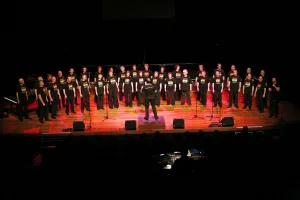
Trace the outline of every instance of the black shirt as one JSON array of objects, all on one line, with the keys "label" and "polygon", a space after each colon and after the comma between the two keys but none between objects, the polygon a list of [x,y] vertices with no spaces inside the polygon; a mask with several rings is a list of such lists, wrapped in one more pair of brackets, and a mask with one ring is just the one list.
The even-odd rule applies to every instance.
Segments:
[{"label": "black shirt", "polygon": [[225,71],[221,69],[215,69],[213,73],[214,76],[216,76],[216,72],[218,71],[219,72],[219,76],[223,78],[225,77]]},{"label": "black shirt", "polygon": [[73,74],[69,74],[68,77],[71,77],[72,83],[73,81],[76,85],[77,84],[76,81],[77,79],[78,81],[78,78],[76,74],[74,72]]},{"label": "black shirt", "polygon": [[160,79],[157,77],[153,77],[151,81],[151,82],[154,87],[154,89],[159,91],[160,89]]},{"label": "black shirt", "polygon": [[19,84],[18,83],[17,90],[19,98],[23,98],[26,97],[26,93],[28,89],[26,85],[24,83],[23,85]]},{"label": "black shirt", "polygon": [[96,81],[96,85],[95,86],[98,94],[104,94],[104,91],[105,81],[103,77],[101,79],[97,79]]},{"label": "black shirt", "polygon": [[151,70],[146,70],[148,71],[144,70],[143,73],[143,77],[145,78],[149,78],[153,76],[153,74]]},{"label": "black shirt", "polygon": [[116,89],[117,87],[117,78],[114,76],[110,77],[108,77],[107,80],[108,86],[108,90]]},{"label": "black shirt", "polygon": [[214,86],[213,90],[217,91],[221,91],[222,89],[222,85],[223,81],[222,77],[215,77],[212,79],[212,83],[214,83]]},{"label": "black shirt", "polygon": [[58,88],[59,90],[58,85],[57,83],[50,83],[48,86],[48,90],[50,91],[52,99],[58,98]]},{"label": "black shirt", "polygon": [[258,82],[256,87],[257,89],[257,94],[263,95],[264,94],[264,90],[266,87],[264,82]]},{"label": "black shirt", "polygon": [[176,83],[180,83],[181,81],[182,73],[179,69],[179,71],[173,71],[173,78],[175,78]]},{"label": "black shirt", "polygon": [[229,77],[230,87],[231,90],[238,90],[239,88],[239,84],[242,80],[240,76],[239,75],[235,76],[233,75]]},{"label": "black shirt", "polygon": [[247,93],[249,92],[252,93],[252,86],[254,86],[254,80],[252,79],[250,80],[246,78],[243,85],[244,85],[244,92]]},{"label": "black shirt", "polygon": [[137,82],[138,78],[138,71],[136,70],[132,70],[131,73],[132,80],[135,84]]},{"label": "black shirt", "polygon": [[89,84],[87,80],[85,81],[81,81],[79,84],[79,85],[81,89],[81,94],[84,95],[88,95],[89,93]]},{"label": "black shirt", "polygon": [[119,84],[121,84],[122,85],[126,76],[126,72],[124,71],[125,72],[120,72],[118,76],[119,80]]},{"label": "black shirt", "polygon": [[165,80],[167,77],[167,73],[165,72],[159,72],[159,73],[158,77],[161,83],[164,84]]},{"label": "black shirt", "polygon": [[[37,90],[37,94],[40,95],[41,95],[43,102],[46,103],[47,99],[47,87],[45,86],[41,87],[40,86]],[[41,103],[42,103],[39,98],[38,97],[38,101]]]},{"label": "black shirt", "polygon": [[59,90],[63,90],[66,85],[66,80],[64,76],[60,76],[62,77],[57,77],[57,83]]},{"label": "black shirt", "polygon": [[181,79],[181,83],[180,81],[181,86],[181,90],[184,91],[190,91],[190,85],[192,82],[190,77],[188,76],[184,77],[184,75]]},{"label": "black shirt", "polygon": [[140,90],[141,90],[141,87],[144,86],[145,82],[145,78],[143,77],[138,77],[138,83],[137,81],[138,84],[137,89]]},{"label": "black shirt", "polygon": [[207,76],[205,77],[202,76],[198,78],[199,86],[199,90],[202,91],[207,91],[208,89],[209,78]]},{"label": "black shirt", "polygon": [[[277,91],[273,85],[273,84],[270,86],[271,90],[270,95],[271,93],[271,99],[273,99],[278,100],[279,98],[279,91]],[[280,85],[276,83],[275,85],[276,87],[280,87]]]},{"label": "black shirt", "polygon": [[131,87],[132,79],[131,77],[125,77],[124,82],[124,90],[125,88],[128,89],[132,90],[134,88]]},{"label": "black shirt", "polygon": [[175,85],[176,83],[174,78],[168,79],[170,78],[167,78],[165,83],[166,85],[166,90],[169,91],[174,91],[175,87]]},{"label": "black shirt", "polygon": [[268,85],[268,79],[266,75],[262,76],[263,78],[263,83],[264,81],[266,88]]},{"label": "black shirt", "polygon": [[76,83],[74,82],[69,82],[71,83],[67,82],[65,89],[65,91],[68,98],[69,96],[72,97],[74,96],[74,93],[73,88],[77,89],[76,88]]},{"label": "black shirt", "polygon": [[155,95],[155,89],[153,85],[151,84],[145,84],[144,88],[145,94],[145,98],[148,99],[154,99]]}]

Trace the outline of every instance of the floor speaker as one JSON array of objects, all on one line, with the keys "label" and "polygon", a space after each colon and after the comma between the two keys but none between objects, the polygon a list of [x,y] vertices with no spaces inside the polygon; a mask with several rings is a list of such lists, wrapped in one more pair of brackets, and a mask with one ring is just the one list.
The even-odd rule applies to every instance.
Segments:
[{"label": "floor speaker", "polygon": [[174,119],[173,122],[173,128],[176,129],[184,129],[184,119]]},{"label": "floor speaker", "polygon": [[85,129],[85,125],[83,121],[74,121],[73,124],[73,131],[84,131]]},{"label": "floor speaker", "polygon": [[136,130],[137,125],[136,124],[136,120],[126,120],[125,123],[125,130]]},{"label": "floor speaker", "polygon": [[233,127],[234,125],[234,118],[232,117],[224,117],[221,122],[223,127]]}]

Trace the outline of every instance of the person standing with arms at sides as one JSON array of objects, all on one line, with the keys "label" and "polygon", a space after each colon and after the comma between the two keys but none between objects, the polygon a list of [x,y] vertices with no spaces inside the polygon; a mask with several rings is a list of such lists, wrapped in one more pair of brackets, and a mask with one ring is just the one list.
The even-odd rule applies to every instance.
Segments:
[{"label": "person standing with arms at sides", "polygon": [[176,64],[178,65],[175,65],[175,70],[173,72],[173,78],[175,78],[176,86],[177,90],[175,91],[174,96],[175,101],[179,101],[180,99],[180,94],[179,85],[181,81],[182,75],[182,73],[180,69],[180,65]]},{"label": "person standing with arms at sides", "polygon": [[255,95],[257,103],[257,105],[259,113],[263,113],[264,111],[264,103],[263,98],[265,98],[266,92],[266,87],[264,82],[263,81],[263,77],[261,76],[260,75],[258,81],[255,91]]},{"label": "person standing with arms at sides", "polygon": [[175,105],[175,101],[174,94],[176,91],[176,82],[174,78],[173,79],[172,74],[170,71],[168,74],[168,77],[165,82],[165,88],[164,88],[166,92],[167,96],[167,105],[173,104],[171,105],[173,106]]},{"label": "person standing with arms at sides", "polygon": [[229,82],[230,77],[234,75],[234,70],[236,70],[236,66],[235,65],[231,65],[231,69],[229,73],[228,72],[227,81],[227,86],[228,88],[230,83]]},{"label": "person standing with arms at sides", "polygon": [[145,82],[145,78],[143,76],[143,71],[139,71],[138,82],[136,82],[136,85],[135,85],[138,97],[138,106],[144,105],[144,98],[145,96],[144,97],[145,94],[143,90],[142,89],[143,85],[144,87]]},{"label": "person standing with arms at sides", "polygon": [[100,73],[99,72],[98,77],[95,83],[95,92],[97,100],[97,110],[104,109],[104,97],[106,89],[105,82],[104,78],[102,73]]},{"label": "person standing with arms at sides", "polygon": [[[261,75],[263,79],[263,83],[265,84],[265,88],[268,88],[268,79],[266,75],[265,74],[265,70],[261,70],[260,75]],[[263,99],[264,103],[264,108],[267,108],[267,93]]]},{"label": "person standing with arms at sides", "polygon": [[123,101],[123,97],[124,95],[123,90],[122,86],[123,87],[124,80],[126,76],[126,74],[125,67],[123,66],[121,66],[120,69],[121,70],[118,76],[118,84],[120,88],[119,95],[119,100],[122,101]]},{"label": "person standing with arms at sides", "polygon": [[153,79],[152,77],[151,83],[153,86],[155,90],[155,96],[154,101],[156,106],[160,107],[160,98],[161,94],[162,84],[159,78],[159,75],[157,71],[155,71],[154,74]]},{"label": "person standing with arms at sides", "polygon": [[241,84],[242,80],[240,76],[238,74],[237,70],[234,70],[233,73],[233,75],[229,77],[228,85],[228,89],[230,93],[229,100],[229,104],[227,108],[231,108],[232,106],[233,101],[236,108],[239,108],[238,103],[238,93],[240,92],[241,88]]},{"label": "person standing with arms at sides", "polygon": [[277,82],[276,78],[272,78],[272,86],[270,86],[269,91],[271,96],[270,97],[270,111],[269,118],[273,117],[275,115],[276,119],[278,117],[279,109],[279,98],[280,86]]},{"label": "person standing with arms at sides", "polygon": [[[200,77],[201,79],[202,73],[204,70],[204,66],[202,64],[198,64],[200,65],[198,66],[199,68],[199,72],[198,70],[197,75],[195,79],[195,83],[198,84]],[[197,93],[197,100],[200,100],[200,93]]]},{"label": "person standing with arms at sides", "polygon": [[118,94],[119,90],[119,86],[117,82],[117,78],[114,76],[112,71],[109,72],[109,77],[107,79],[107,93],[109,96],[109,108],[111,109],[115,108],[119,108]]},{"label": "person standing with arms at sides", "polygon": [[44,119],[46,121],[50,121],[48,116],[49,110],[48,106],[47,89],[44,85],[44,82],[42,81],[39,82],[38,94],[38,98],[39,116],[39,121],[42,123],[44,123]]},{"label": "person standing with arms at sides", "polygon": [[144,119],[147,120],[149,119],[149,107],[151,103],[152,110],[156,121],[157,120],[158,120],[157,112],[155,104],[155,88],[152,84],[150,78],[147,78],[145,82],[145,86],[144,84],[143,89],[145,92],[145,107],[146,115]]},{"label": "person standing with arms at sides", "polygon": [[[102,74],[102,78],[104,79],[104,75],[102,71],[102,66],[98,66],[97,68],[97,72],[95,72],[94,77],[94,83],[96,83],[98,79],[98,75],[101,74]],[[97,105],[98,105],[97,101],[98,103],[97,97],[95,94],[94,99],[95,103],[97,103]]]},{"label": "person standing with arms at sides", "polygon": [[40,86],[39,82],[42,81],[43,81],[43,77],[42,76],[38,76],[36,84],[34,89],[36,98],[37,101],[38,99],[38,93],[37,92]]},{"label": "person standing with arms at sides", "polygon": [[76,84],[73,80],[72,82],[72,77],[69,76],[67,79],[67,83],[65,88],[63,90],[66,101],[66,114],[69,115],[69,109],[71,106],[71,112],[75,114],[76,114],[75,110],[74,109],[74,98],[76,98]]},{"label": "person standing with arms at sides", "polygon": [[220,63],[217,64],[217,69],[214,70],[213,75],[213,79],[216,75],[216,72],[219,72],[219,77],[221,77],[223,82],[225,81],[225,73],[223,69],[222,68],[222,64]]},{"label": "person standing with arms at sides", "polygon": [[221,109],[222,107],[222,95],[224,86],[224,82],[222,77],[220,75],[219,71],[216,71],[216,75],[212,80],[212,90],[213,94],[214,106],[215,108],[218,104],[219,105]]},{"label": "person standing with arms at sides", "polygon": [[124,96],[125,94],[125,106],[127,107],[129,107],[127,106],[132,107],[132,94],[134,90],[133,88],[134,88],[133,82],[131,76],[130,77],[130,72],[129,69],[126,73],[126,77],[124,79],[123,85],[122,85]]},{"label": "person standing with arms at sides", "polygon": [[84,75],[83,74],[82,79],[79,84],[79,91],[81,99],[81,110],[82,114],[84,112],[84,108],[86,108],[87,111],[90,111],[90,102],[89,98],[90,96],[89,83],[87,79],[87,77],[88,76]]},{"label": "person standing with arms at sides", "polygon": [[137,67],[134,63],[134,65],[132,65],[132,68],[131,75],[130,75],[132,79],[133,84],[133,88],[134,90],[132,94],[132,102],[136,96],[136,99],[138,99],[137,93],[136,86],[138,79],[138,74]]},{"label": "person standing with arms at sides", "polygon": [[59,102],[61,98],[60,91],[59,93],[59,88],[57,84],[57,81],[55,76],[52,76],[52,81],[48,86],[48,93],[50,101],[52,105],[51,110],[51,117],[52,119],[56,119],[56,116],[58,116],[58,108]]},{"label": "person standing with arms at sides", "polygon": [[251,73],[249,73],[246,78],[243,85],[244,102],[245,104],[243,108],[244,109],[249,108],[250,111],[252,107],[252,99],[254,92],[254,79],[253,81]]},{"label": "person standing with arms at sides", "polygon": [[61,107],[66,107],[65,100],[63,93],[64,86],[65,88],[66,86],[66,80],[64,76],[63,75],[62,71],[58,71],[57,83],[59,90],[60,95],[61,93],[61,103],[59,103],[59,109],[63,108]]},{"label": "person standing with arms at sides", "polygon": [[85,76],[86,74],[87,80],[90,84],[90,79],[88,75],[87,69],[88,68],[84,66],[82,69],[82,73],[80,75],[80,80],[82,80],[84,74]]},{"label": "person standing with arms at sides", "polygon": [[162,87],[161,94],[161,96],[163,101],[166,101],[166,94],[164,89],[165,81],[166,77],[167,79],[167,73],[165,71],[165,66],[162,65],[160,68],[160,71],[158,77],[159,75],[159,79]]},{"label": "person standing with arms at sides", "polygon": [[[80,89],[79,88],[78,77],[74,72],[74,69],[72,68],[71,67],[69,73],[68,77],[72,77],[71,78],[72,83],[74,83],[76,88]],[[78,104],[77,95],[76,96],[74,97],[75,99],[75,105],[80,105]],[[75,90],[76,92],[77,90]],[[78,93],[77,92],[76,93],[76,94]]]},{"label": "person standing with arms at sides", "polygon": [[185,97],[187,97],[187,101],[189,106],[191,106],[191,98],[190,93],[192,90],[192,83],[191,79],[188,75],[188,73],[187,69],[184,69],[183,71],[183,75],[181,81],[179,85],[179,90],[181,90],[181,105],[184,105],[185,103]]},{"label": "person standing with arms at sides", "polygon": [[17,106],[19,114],[19,120],[22,121],[23,121],[23,117],[25,116],[25,119],[31,119],[28,114],[28,90],[27,86],[26,86],[23,78],[20,78],[19,81],[19,83],[17,87],[16,96],[17,101],[18,105]]},{"label": "person standing with arms at sides", "polygon": [[149,64],[144,64],[143,77],[147,79],[148,78],[152,78],[153,76],[153,74],[151,70],[149,70]]},{"label": "person standing with arms at sides", "polygon": [[198,92],[200,97],[199,102],[200,100],[200,106],[201,104],[205,107],[206,107],[207,99],[207,93],[209,90],[210,86],[210,82],[208,76],[206,75],[206,71],[202,71],[202,75],[197,80],[199,81],[195,84],[197,84],[197,92]]}]

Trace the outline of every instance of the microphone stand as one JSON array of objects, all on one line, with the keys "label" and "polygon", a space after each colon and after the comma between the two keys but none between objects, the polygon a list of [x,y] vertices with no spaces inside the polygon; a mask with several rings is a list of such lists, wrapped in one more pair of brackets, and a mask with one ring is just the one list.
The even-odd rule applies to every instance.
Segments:
[{"label": "microphone stand", "polygon": [[[212,101],[211,115],[205,117],[209,117],[210,119],[211,122],[213,118],[220,118],[218,117],[213,115],[214,102]],[[214,95],[213,92],[212,95]],[[222,94],[221,93],[221,95],[222,95]],[[220,107],[220,109],[221,109],[221,108]]]},{"label": "microphone stand", "polygon": [[90,122],[89,126],[86,127],[90,130],[91,130],[92,126],[92,121],[90,112],[91,112],[90,98],[90,93],[89,95],[89,99],[88,97],[89,105],[89,116]]},{"label": "microphone stand", "polygon": [[111,120],[117,120],[114,118],[109,118],[108,113],[108,100],[109,102],[108,98],[108,94],[105,96],[107,96],[106,107],[106,115],[102,121],[103,122],[106,120],[110,119]]},{"label": "microphone stand", "polygon": [[206,119],[203,117],[198,117],[197,113],[198,109],[198,105],[197,107],[198,103],[198,102],[197,98],[198,99],[196,94],[196,111],[195,115],[189,120],[200,119]]}]

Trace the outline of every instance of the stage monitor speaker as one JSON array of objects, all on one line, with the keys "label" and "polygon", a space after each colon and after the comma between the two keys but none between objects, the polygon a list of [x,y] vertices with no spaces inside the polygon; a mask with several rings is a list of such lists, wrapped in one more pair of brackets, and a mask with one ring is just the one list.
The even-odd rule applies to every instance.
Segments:
[{"label": "stage monitor speaker", "polygon": [[73,124],[73,131],[84,131],[85,129],[85,125],[83,121],[74,121]]},{"label": "stage monitor speaker", "polygon": [[136,120],[126,120],[125,123],[125,130],[136,130],[137,124],[136,125]]},{"label": "stage monitor speaker", "polygon": [[232,117],[224,117],[221,122],[223,127],[230,127],[234,126],[234,118]]},{"label": "stage monitor speaker", "polygon": [[176,129],[184,129],[184,119],[174,119],[173,122],[173,128]]}]

